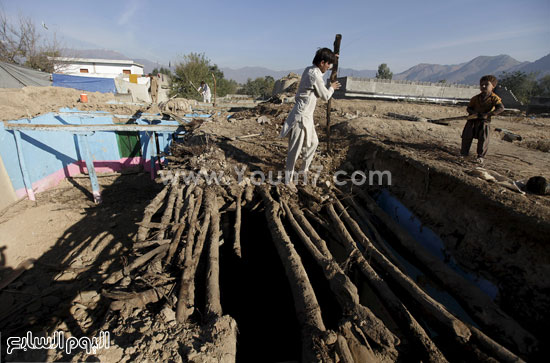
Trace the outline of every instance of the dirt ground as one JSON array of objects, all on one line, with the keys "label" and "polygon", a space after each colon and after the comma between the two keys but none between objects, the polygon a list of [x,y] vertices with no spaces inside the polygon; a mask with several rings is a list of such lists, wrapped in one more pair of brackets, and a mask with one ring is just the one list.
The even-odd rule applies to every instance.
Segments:
[{"label": "dirt ground", "polygon": [[[110,93],[90,92],[84,92],[70,88],[56,87],[48,87],[28,86],[21,89],[14,89],[0,88],[0,121],[6,121],[17,120],[25,118],[32,118],[38,115],[45,114],[51,112],[58,112],[60,108],[75,108],[84,111],[101,111],[114,112],[125,115],[132,115],[144,107],[139,105],[109,104],[107,103],[116,101],[114,94]],[[86,93],[88,97],[88,103],[80,103],[80,93]]]},{"label": "dirt ground", "polygon": [[[152,182],[147,173],[100,177],[104,203],[93,205],[88,178],[76,178],[65,181],[56,188],[38,195],[36,203],[24,200],[0,213],[0,279],[10,274],[22,262],[30,258],[36,259],[34,266],[0,294],[2,331],[8,333],[22,326],[35,325],[84,333],[100,327],[104,321],[92,321],[91,316],[102,317],[105,310],[95,276],[104,276],[106,270],[114,264],[126,264],[125,256],[130,249],[145,207],[162,187],[160,181]],[[419,163],[434,172],[445,174],[457,184],[473,187],[497,210],[505,209],[529,222],[533,235],[545,230],[550,222],[550,197],[519,193],[500,184],[479,179],[473,157],[466,160],[459,160],[460,136],[465,121],[454,121],[448,126],[394,119],[387,116],[388,112],[434,119],[464,115],[465,106],[365,100],[332,100],[333,153],[327,155],[325,141],[325,104],[318,105],[316,116],[321,143],[314,164],[319,163],[324,167],[324,179],[330,180],[330,174],[351,159],[356,167],[363,161],[356,159],[362,149],[372,151],[366,145],[374,145],[385,153],[398,155],[409,164]],[[281,125],[292,105],[263,104],[255,111],[241,111],[227,121],[205,122],[195,131],[221,147],[227,159],[247,166],[250,170],[282,170],[287,149],[286,140],[278,138]],[[550,119],[519,116],[493,117],[490,149],[483,168],[501,174],[503,182],[524,181],[538,175],[550,178]],[[28,102],[38,97],[33,86],[20,91],[0,91],[1,120],[17,119],[57,110],[61,107],[110,110],[105,104],[113,95],[89,94],[92,104],[84,105],[78,103],[79,91],[50,87],[44,102]],[[143,334],[142,348],[153,350],[169,343],[167,337],[154,335],[151,329],[155,322],[125,320],[128,334]],[[550,272],[540,268],[548,268],[547,251],[537,261],[535,272],[526,273],[528,282],[537,279],[542,295],[550,288],[544,280]],[[130,348],[118,348],[105,353],[104,358],[111,360],[145,358]],[[427,225],[435,229],[441,221],[419,208],[415,210],[412,197],[404,203],[427,219]],[[506,129],[523,136],[523,141],[506,142],[494,128]],[[259,125],[256,119],[261,115],[267,115],[270,123]],[[59,273],[61,267],[75,267],[73,272]],[[529,252],[517,263],[528,264]],[[48,357],[42,352],[34,359],[39,360]],[[155,357],[159,359],[177,359],[168,355]],[[60,356],[48,356],[50,360],[64,358]],[[499,274],[486,267],[487,273]],[[445,190],[445,186],[438,186],[438,192]],[[75,311],[71,305],[82,307]],[[167,318],[165,323],[174,329]],[[537,245],[532,251],[542,250]],[[463,199],[465,205],[471,202]]]}]

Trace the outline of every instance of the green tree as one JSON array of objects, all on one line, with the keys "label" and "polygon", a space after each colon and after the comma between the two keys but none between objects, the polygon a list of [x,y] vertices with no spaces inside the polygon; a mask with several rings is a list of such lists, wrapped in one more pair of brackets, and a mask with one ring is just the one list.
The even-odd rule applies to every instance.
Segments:
[{"label": "green tree", "polygon": [[499,81],[500,85],[512,91],[519,101],[525,104],[529,103],[530,99],[534,94],[535,89],[537,84],[536,79],[536,73],[527,73],[520,71],[510,72],[504,72]]},{"label": "green tree", "polygon": [[389,67],[384,63],[383,63],[379,65],[378,70],[376,76],[377,79],[389,79],[391,80],[393,76],[393,73],[391,72]]},{"label": "green tree", "polygon": [[171,69],[165,68],[161,66],[160,69],[159,69],[155,67],[150,74],[155,75],[159,74],[164,74],[169,76],[173,76],[170,70]]},{"label": "green tree", "polygon": [[216,64],[210,65],[210,73],[214,75],[216,79],[216,92],[218,96],[223,97],[229,94],[235,94],[238,87],[238,83],[236,81],[232,80],[225,79],[223,72],[220,70]]},{"label": "green tree", "polygon": [[216,94],[221,97],[225,96],[228,93],[234,93],[237,87],[237,82],[225,79],[222,71],[206,57],[204,53],[191,53],[183,56],[183,60],[175,66],[174,76],[172,77],[171,92],[171,96],[176,95],[184,98],[201,100],[202,98],[197,90],[203,80],[210,88],[214,94],[214,76],[216,80]]},{"label": "green tree", "polygon": [[239,91],[240,94],[245,94],[250,95],[254,97],[260,97],[265,99],[270,97],[272,95],[273,89],[275,82],[274,78],[270,76],[263,77],[259,77],[253,80],[249,78],[247,81]]},{"label": "green tree", "polygon": [[550,74],[548,74],[540,79],[537,83],[534,90],[533,95],[534,96],[539,96],[550,97]]}]

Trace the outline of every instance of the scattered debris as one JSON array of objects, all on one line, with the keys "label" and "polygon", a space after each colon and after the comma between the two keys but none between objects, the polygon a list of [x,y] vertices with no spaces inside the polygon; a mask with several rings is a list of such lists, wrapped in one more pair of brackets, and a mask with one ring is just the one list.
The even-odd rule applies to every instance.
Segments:
[{"label": "scattered debris", "polygon": [[276,81],[273,88],[272,94],[273,96],[278,95],[285,93],[288,94],[292,94],[293,97],[296,92],[301,78],[301,77],[294,73],[289,73],[288,75]]},{"label": "scattered debris", "polygon": [[523,137],[506,129],[499,128],[495,128],[495,131],[503,133],[502,140],[510,142],[517,141],[521,141]]},{"label": "scattered debris", "polygon": [[263,125],[263,124],[267,124],[269,125],[271,124],[270,120],[268,116],[262,115],[257,120],[258,124]]},{"label": "scattered debris", "polygon": [[550,194],[550,182],[545,178],[541,176],[535,176],[530,178],[529,178],[526,185],[526,188],[529,192],[540,195],[546,195]]},{"label": "scattered debris", "polygon": [[513,191],[521,194],[525,194],[525,193],[520,186],[520,182],[511,179],[502,175],[495,171],[486,169],[482,167],[477,167],[469,171],[469,174],[477,177],[481,179],[486,181],[495,183]]}]

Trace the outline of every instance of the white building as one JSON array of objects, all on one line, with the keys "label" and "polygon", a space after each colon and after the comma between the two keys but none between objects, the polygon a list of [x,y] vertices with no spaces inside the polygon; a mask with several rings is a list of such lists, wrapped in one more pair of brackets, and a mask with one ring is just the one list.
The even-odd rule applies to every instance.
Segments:
[{"label": "white building", "polygon": [[126,77],[131,74],[135,74],[141,76],[143,75],[143,65],[136,63],[131,60],[92,59],[88,58],[55,57],[54,59],[56,64],[55,69],[55,73],[93,77],[111,78]]}]

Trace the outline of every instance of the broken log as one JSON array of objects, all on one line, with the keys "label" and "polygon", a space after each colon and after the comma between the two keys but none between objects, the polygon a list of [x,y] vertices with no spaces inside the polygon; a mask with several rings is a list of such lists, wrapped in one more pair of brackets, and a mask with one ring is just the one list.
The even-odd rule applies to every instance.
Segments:
[{"label": "broken log", "polygon": [[137,249],[149,247],[155,245],[162,245],[167,244],[171,242],[171,239],[159,239],[157,240],[153,240],[141,242],[137,242],[132,245],[133,249]]},{"label": "broken log", "polygon": [[211,217],[210,226],[210,234],[209,249],[207,269],[207,279],[206,314],[211,317],[221,317],[222,311],[220,297],[219,274],[219,259],[220,229],[220,214],[216,196],[216,194],[212,188],[208,188],[205,195],[207,213],[209,213]]},{"label": "broken log", "polygon": [[468,326],[472,332],[472,340],[476,343],[492,356],[496,358],[499,362],[510,363],[524,363],[525,361],[520,358],[498,343],[486,335],[474,326]]},{"label": "broken log", "polygon": [[110,304],[110,309],[114,311],[118,311],[124,309],[144,308],[148,303],[154,303],[159,301],[163,298],[168,295],[173,288],[175,284],[170,284],[163,286],[154,288],[138,293],[128,294],[125,298],[120,300],[114,301]]},{"label": "broken log", "polygon": [[157,234],[159,239],[162,239],[166,237],[165,234],[166,229],[172,219],[172,216],[174,209],[176,198],[180,189],[177,178],[170,183],[172,184],[171,189],[163,215],[161,219],[161,226]]},{"label": "broken log", "polygon": [[135,259],[131,264],[126,267],[111,274],[103,283],[110,284],[114,284],[121,280],[125,276],[129,276],[130,272],[143,265],[154,257],[163,253],[167,251],[169,246],[168,244],[164,244]]},{"label": "broken log", "polygon": [[[178,187],[176,203],[175,202],[174,213],[174,220],[173,218],[174,223],[178,223],[180,220],[180,216],[184,202],[183,192],[185,188],[184,184],[183,186]],[[177,227],[173,226],[171,228],[171,233],[174,234]]]},{"label": "broken log", "polygon": [[177,250],[186,226],[186,222],[190,207],[190,204],[193,202],[191,193],[194,189],[195,185],[191,184],[186,190],[185,196],[185,200],[183,204],[184,213],[179,220],[179,225],[177,229],[171,242],[169,250],[165,260],[166,264],[170,264]]},{"label": "broken log", "polygon": [[355,326],[349,321],[345,321],[340,323],[339,329],[340,335],[344,337],[345,340],[349,349],[350,354],[353,359],[352,362],[375,362],[379,361],[376,357],[364,335],[361,329],[359,329]]},{"label": "broken log", "polygon": [[145,209],[144,217],[139,228],[137,234],[137,241],[143,241],[146,239],[149,229],[147,226],[148,223],[150,223],[152,217],[161,207],[164,201],[166,195],[171,186],[172,185],[168,184],[161,190],[149,204]]},{"label": "broken log", "polygon": [[[192,258],[192,254],[195,236],[197,228],[197,223],[198,217],[202,203],[203,199],[203,188],[195,188],[195,193],[196,201],[194,204],[193,210],[189,218],[189,228],[187,236],[187,242],[185,246],[181,251],[179,257],[179,262],[181,263],[187,258]],[[190,199],[190,204],[193,198],[191,194]]]},{"label": "broken log", "polygon": [[235,233],[234,234],[234,245],[233,249],[236,255],[240,258],[242,257],[240,238],[241,222],[241,207],[243,191],[243,188],[238,187],[237,193],[236,204],[236,216],[234,228]]}]

